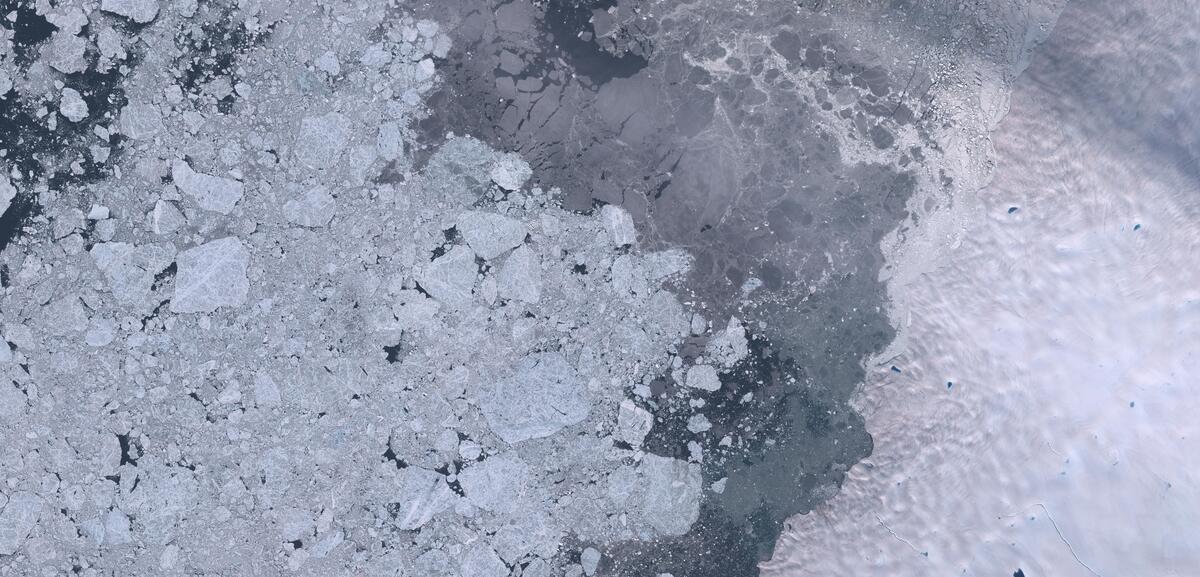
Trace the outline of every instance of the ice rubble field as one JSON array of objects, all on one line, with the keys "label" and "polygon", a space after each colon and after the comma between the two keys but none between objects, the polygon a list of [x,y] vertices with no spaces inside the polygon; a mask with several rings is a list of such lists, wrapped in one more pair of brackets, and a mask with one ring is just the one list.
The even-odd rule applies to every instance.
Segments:
[{"label": "ice rubble field", "polygon": [[[671,370],[706,391],[721,385],[703,377],[746,356],[745,334],[737,320],[716,328],[689,312],[665,284],[691,266],[686,252],[642,251],[629,213],[611,205],[586,216],[556,208],[558,191],[525,186],[532,171],[524,161],[465,137],[451,137],[417,173],[404,166],[403,145],[416,102],[431,85],[432,58],[446,49],[447,39],[434,22],[397,17],[344,78],[333,52],[309,54],[308,39],[323,31],[276,28],[276,40],[299,55],[295,60],[246,59],[237,84],[210,83],[185,96],[174,83],[161,93],[143,89],[174,66],[171,54],[148,52],[130,83],[130,100],[101,132],[127,138],[128,166],[83,195],[41,189],[51,242],[29,244],[7,260],[1,367],[13,386],[0,387],[4,423],[0,540],[3,574],[340,573],[354,568],[372,574],[506,576],[518,564],[526,576],[594,573],[601,560],[596,544],[685,533],[697,518],[702,491],[699,446],[689,460],[645,454],[639,448],[653,424],[646,406],[649,378]],[[200,114],[179,104],[184,98],[217,101],[235,90],[252,122]],[[59,32],[49,40],[57,71],[78,69],[75,36]],[[688,334],[714,336],[702,361],[687,367],[672,352]],[[364,168],[387,162],[393,182],[362,188]],[[89,113],[64,89],[60,105],[64,118],[83,120]],[[147,3],[105,3],[106,10],[138,19]],[[165,8],[159,19],[189,18],[195,4]],[[701,407],[694,406],[695,436],[705,432]],[[16,171],[2,181],[7,192],[25,176]],[[335,101],[325,87],[336,77],[342,85]],[[340,26],[335,18],[305,21]]]}]

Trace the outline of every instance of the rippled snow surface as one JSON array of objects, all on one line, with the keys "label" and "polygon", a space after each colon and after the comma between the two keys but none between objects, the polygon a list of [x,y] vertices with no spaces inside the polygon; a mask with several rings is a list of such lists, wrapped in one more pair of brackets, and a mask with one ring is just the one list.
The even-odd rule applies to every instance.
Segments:
[{"label": "rippled snow surface", "polygon": [[1200,6],[1193,2],[1073,2],[1014,90],[1009,114],[995,135],[997,168],[993,184],[965,202],[966,224],[936,250],[910,250],[900,267],[927,269],[909,282],[893,282],[891,288],[904,337],[860,396],[876,451],[851,471],[840,495],[815,513],[794,517],[764,575],[872,575],[1183,576],[1200,574],[1200,489],[1200,384],[1194,364],[1200,355],[1200,105],[1195,79],[1200,61]]}]

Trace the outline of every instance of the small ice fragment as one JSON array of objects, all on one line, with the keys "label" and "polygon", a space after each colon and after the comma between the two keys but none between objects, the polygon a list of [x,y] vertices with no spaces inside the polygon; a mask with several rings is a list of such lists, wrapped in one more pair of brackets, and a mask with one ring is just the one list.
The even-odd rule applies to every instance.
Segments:
[{"label": "small ice fragment", "polygon": [[508,512],[520,507],[520,496],[528,490],[531,474],[529,466],[511,452],[490,457],[466,467],[458,476],[458,481],[467,499],[473,504],[483,510],[497,512]]},{"label": "small ice fragment", "polygon": [[590,547],[584,549],[581,555],[581,563],[584,573],[589,577],[595,574],[598,567],[601,556],[600,552],[594,548]]},{"label": "small ice fragment", "polygon": [[437,34],[440,29],[440,25],[436,21],[424,19],[418,21],[416,24],[416,31],[422,36],[426,38],[432,38]]},{"label": "small ice fragment", "polygon": [[84,58],[88,43],[84,38],[72,35],[63,31],[59,31],[54,33],[46,52],[43,53],[46,60],[51,67],[64,74],[70,74],[82,72],[87,69],[87,62]]},{"label": "small ice fragment", "polygon": [[102,347],[107,345],[114,340],[116,333],[116,323],[110,319],[93,319],[91,326],[85,334],[85,341],[89,346],[96,347]]},{"label": "small ice fragment", "polygon": [[688,419],[687,428],[690,432],[698,434],[710,430],[712,426],[706,417],[702,414],[695,414]]},{"label": "small ice fragment", "polygon": [[159,235],[172,233],[186,225],[186,220],[181,211],[177,208],[173,202],[165,200],[158,200],[155,204],[152,214],[152,220],[154,232]]},{"label": "small ice fragment", "polygon": [[244,303],[249,290],[249,284],[246,274],[249,263],[249,253],[240,240],[233,236],[212,241],[180,253],[177,259],[178,268],[174,294],[171,304],[172,311],[179,313],[199,312],[208,313],[222,307],[236,307]]},{"label": "small ice fragment", "polygon": [[585,383],[580,376],[559,352],[544,352],[528,355],[518,362],[513,375],[498,379],[480,395],[480,407],[492,431],[507,443],[515,443],[530,439],[547,437],[566,427],[583,421],[591,411]]},{"label": "small ice fragment", "polygon": [[233,384],[226,387],[220,392],[217,399],[220,404],[233,404],[238,402],[241,400],[242,396],[240,389],[237,385]]},{"label": "small ice fragment", "polygon": [[618,438],[635,448],[640,447],[653,425],[653,416],[647,411],[639,407],[631,400],[625,399],[620,403],[618,411]]},{"label": "small ice fragment", "polygon": [[87,118],[89,111],[88,106],[78,91],[68,87],[62,89],[59,105],[59,112],[71,122],[78,122]]},{"label": "small ice fragment", "polygon": [[479,257],[490,260],[523,243],[527,233],[526,228],[521,221],[493,213],[478,211],[469,211],[459,217],[457,227],[470,247]]},{"label": "small ice fragment", "polygon": [[377,155],[386,160],[395,160],[401,157],[404,151],[404,133],[400,123],[393,121],[389,121],[380,125],[376,140]]},{"label": "small ice fragment", "polygon": [[606,205],[601,208],[601,218],[612,239],[614,246],[621,247],[632,245],[636,242],[636,232],[632,217],[625,209],[614,205]]},{"label": "small ice fragment", "polygon": [[135,140],[147,140],[151,139],[163,130],[163,126],[160,113],[156,107],[150,104],[138,103],[129,103],[121,110],[119,125],[121,134]]},{"label": "small ice fragment", "polygon": [[490,176],[493,182],[501,188],[510,191],[519,190],[532,175],[532,169],[517,153],[506,153],[499,158],[490,171]]},{"label": "small ice fragment", "polygon": [[25,491],[17,491],[10,496],[0,515],[0,555],[11,555],[16,552],[24,542],[38,521],[43,503],[42,498],[33,493]]},{"label": "small ice fragment", "polygon": [[399,529],[408,531],[417,529],[429,522],[434,516],[450,507],[454,499],[453,493],[440,474],[416,466],[404,468],[398,472],[398,489],[396,493],[398,501],[393,504],[396,515],[395,521]]},{"label": "small ice fragment", "polygon": [[484,542],[480,541],[474,544],[463,556],[460,562],[460,574],[464,576],[479,577],[505,577],[509,576],[509,570],[493,549]]},{"label": "small ice fragment", "polygon": [[453,306],[462,306],[470,302],[474,284],[478,271],[473,252],[465,246],[457,246],[452,249],[429,264],[420,280],[421,287],[431,296],[441,302]]},{"label": "small ice fragment", "polygon": [[336,54],[331,51],[325,51],[316,59],[314,63],[318,69],[326,73],[331,76],[337,76],[340,72],[340,64]]},{"label": "small ice fragment", "polygon": [[151,22],[157,15],[159,9],[158,0],[102,0],[101,6],[101,10],[125,17],[139,24],[145,24]]},{"label": "small ice fragment", "polygon": [[715,391],[720,389],[721,383],[717,372],[715,368],[709,365],[695,365],[688,370],[686,378],[686,384],[688,387],[695,388],[707,391]]},{"label": "small ice fragment", "polygon": [[106,277],[115,299],[122,304],[139,304],[149,295],[153,285],[155,275],[167,268],[175,257],[175,249],[169,245],[135,245],[119,242],[98,243],[91,249],[90,254],[96,266]]},{"label": "small ice fragment", "polygon": [[116,545],[127,544],[132,542],[131,524],[128,516],[118,509],[113,509],[106,514],[104,520],[104,543],[110,545]]},{"label": "small ice fragment", "polygon": [[700,465],[666,457],[648,454],[643,459],[638,469],[645,489],[641,504],[641,513],[649,524],[664,535],[681,535],[686,533],[699,516],[699,508],[702,489],[702,477]]},{"label": "small ice fragment", "polygon": [[95,221],[108,219],[110,215],[110,211],[107,206],[93,204],[91,207],[86,219]]},{"label": "small ice fragment", "polygon": [[17,191],[7,176],[3,174],[0,174],[0,215],[3,215],[11,204],[12,200],[16,197]]},{"label": "small ice fragment", "polygon": [[729,368],[746,357],[750,353],[745,329],[739,318],[731,317],[727,324],[726,328],[711,339],[706,348],[706,355],[713,358],[723,367]]},{"label": "small ice fragment", "polygon": [[476,460],[482,455],[482,447],[476,442],[469,440],[465,440],[460,443],[458,448],[460,457],[465,460],[470,461]]},{"label": "small ice fragment", "polygon": [[242,198],[244,187],[242,183],[234,179],[219,177],[196,172],[184,161],[180,160],[175,162],[172,167],[172,177],[175,184],[182,191],[195,199],[198,205],[205,209],[223,214],[227,214],[232,211],[237,202]]},{"label": "small ice fragment", "polygon": [[270,375],[264,371],[258,371],[254,377],[254,389],[256,404],[261,407],[278,405],[281,401],[281,397],[278,385]]},{"label": "small ice fragment", "polygon": [[302,120],[294,145],[294,154],[300,162],[311,168],[322,169],[331,167],[337,163],[350,136],[350,120],[338,112],[330,112],[324,115],[307,117]]},{"label": "small ice fragment", "polygon": [[539,258],[533,251],[526,246],[518,246],[506,259],[498,274],[498,293],[500,297],[509,300],[517,300],[529,303],[536,303],[541,299],[542,281]]},{"label": "small ice fragment", "polygon": [[727,482],[727,477],[723,477],[710,485],[711,490],[715,493],[720,494],[724,492]]},{"label": "small ice fragment", "polygon": [[318,228],[326,226],[335,214],[336,200],[324,186],[307,186],[303,191],[283,204],[283,214],[288,221],[305,227]]},{"label": "small ice fragment", "polygon": [[173,568],[178,561],[180,549],[176,544],[170,544],[165,547],[159,556],[159,563],[160,569],[167,570]]},{"label": "small ice fragment", "polygon": [[436,71],[435,65],[432,59],[426,58],[415,64],[414,75],[417,81],[423,81],[427,80],[433,77]]}]

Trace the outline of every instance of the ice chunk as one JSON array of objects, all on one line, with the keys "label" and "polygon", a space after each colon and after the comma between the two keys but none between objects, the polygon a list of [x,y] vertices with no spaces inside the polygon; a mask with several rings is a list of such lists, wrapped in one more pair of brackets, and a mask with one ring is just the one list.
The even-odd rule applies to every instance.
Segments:
[{"label": "ice chunk", "polygon": [[288,221],[302,226],[316,228],[323,227],[328,224],[334,215],[336,203],[334,198],[324,186],[308,186],[295,197],[284,203],[283,214]]},{"label": "ice chunk", "polygon": [[125,17],[139,24],[143,24],[151,22],[157,15],[159,9],[158,0],[102,0],[101,6],[101,10]]},{"label": "ice chunk", "polygon": [[87,42],[84,38],[72,35],[62,31],[56,31],[44,52],[43,56],[51,67],[64,74],[70,74],[82,72],[87,68],[87,62],[84,57],[87,46]]},{"label": "ice chunk", "polygon": [[315,525],[312,513],[302,508],[287,506],[282,506],[275,509],[273,513],[275,527],[281,540],[286,541],[293,541],[302,539],[311,533]]},{"label": "ice chunk", "polygon": [[714,359],[721,365],[728,368],[745,358],[749,352],[745,329],[740,320],[735,317],[731,317],[725,329],[712,338],[706,348],[706,354]]},{"label": "ice chunk", "polygon": [[480,541],[472,545],[461,558],[460,565],[460,575],[474,577],[505,577],[509,576],[509,570],[493,549],[484,542]]},{"label": "ice chunk", "polygon": [[503,560],[510,564],[514,564],[527,555],[531,553],[548,557],[553,557],[559,549],[563,533],[552,521],[550,512],[526,509],[506,518],[506,524],[494,533],[491,543]]},{"label": "ice chunk", "polygon": [[318,57],[314,62],[315,66],[320,70],[332,76],[337,76],[340,72],[340,63],[335,53],[327,50]]},{"label": "ice chunk", "polygon": [[617,433],[619,438],[633,447],[640,447],[653,426],[653,416],[647,411],[637,406],[633,401],[626,399],[619,404]]},{"label": "ice chunk", "polygon": [[294,153],[298,160],[310,168],[319,169],[329,168],[336,164],[350,136],[350,120],[338,112],[330,112],[320,116],[311,116],[303,119],[294,146]]},{"label": "ice chunk", "polygon": [[515,443],[529,439],[547,437],[567,426],[578,423],[586,418],[590,410],[586,387],[577,373],[559,352],[544,352],[530,355],[519,361],[512,376],[500,379],[484,390],[480,396],[480,406],[491,429],[506,442]]},{"label": "ice chunk", "polygon": [[460,216],[457,223],[458,229],[470,247],[479,257],[490,260],[523,243],[527,233],[524,224],[517,220],[493,213],[477,211],[469,211]]},{"label": "ice chunk", "polygon": [[614,246],[621,247],[636,244],[636,232],[631,215],[623,208],[613,205],[606,205],[601,208],[601,217],[604,225],[611,237]]},{"label": "ice chunk", "polygon": [[103,521],[104,531],[104,538],[103,540],[106,545],[119,545],[131,543],[132,541],[131,523],[129,517],[119,509],[113,509],[106,514]]},{"label": "ice chunk", "polygon": [[482,454],[482,447],[478,443],[468,439],[461,442],[458,447],[459,455],[463,460],[473,461],[479,458]]},{"label": "ice chunk", "polygon": [[538,255],[526,246],[520,246],[508,256],[498,274],[498,293],[500,297],[510,300],[518,300],[529,303],[536,303],[541,299],[542,281]]},{"label": "ice chunk", "polygon": [[249,262],[249,253],[240,241],[233,236],[212,241],[180,253],[177,259],[178,267],[174,295],[171,304],[172,311],[179,313],[200,312],[209,313],[222,306],[235,307],[244,303],[249,290],[249,284],[246,274]]},{"label": "ice chunk", "polygon": [[47,332],[52,335],[61,336],[85,330],[87,326],[87,313],[81,300],[73,294],[52,301],[43,308],[43,316]]},{"label": "ice chunk", "polygon": [[529,466],[512,453],[505,453],[490,457],[467,467],[458,475],[458,481],[467,499],[476,506],[487,511],[506,512],[515,510],[521,506],[521,496],[527,492],[530,481],[530,473]]},{"label": "ice chunk", "polygon": [[695,388],[707,391],[715,391],[720,389],[721,383],[717,372],[714,367],[707,365],[695,365],[688,370],[686,377],[686,384],[688,387]]},{"label": "ice chunk", "polygon": [[699,509],[702,486],[701,470],[699,465],[675,459],[649,454],[643,458],[638,471],[643,480],[645,491],[642,500],[641,513],[649,524],[661,533],[667,535],[684,535],[699,516]]},{"label": "ice chunk", "polygon": [[426,524],[435,516],[451,507],[454,497],[453,493],[441,474],[418,467],[411,466],[398,471],[398,499],[391,504],[397,526],[402,530],[414,530]]},{"label": "ice chunk", "polygon": [[7,175],[0,174],[0,215],[4,214],[10,206],[12,201],[17,196],[17,190],[12,184]]},{"label": "ice chunk", "polygon": [[452,306],[462,306],[470,302],[474,284],[478,271],[473,252],[465,246],[457,246],[428,265],[420,281],[421,287],[431,296],[439,301]]},{"label": "ice chunk", "polygon": [[122,134],[134,140],[146,140],[151,139],[163,130],[163,126],[160,113],[154,105],[143,103],[135,103],[131,102],[124,107],[121,112],[119,126]]},{"label": "ice chunk", "polygon": [[84,100],[79,92],[71,88],[63,88],[61,94],[59,105],[59,110],[62,115],[72,122],[78,122],[86,118],[89,112],[87,103]]},{"label": "ice chunk", "polygon": [[690,320],[683,307],[674,293],[664,290],[659,290],[651,296],[646,308],[646,317],[643,322],[643,326],[648,327],[649,331],[668,338],[675,339],[686,336],[690,330]]},{"label": "ice chunk", "polygon": [[19,491],[12,494],[0,515],[0,555],[11,555],[17,551],[24,542],[38,521],[43,503],[42,498],[33,493],[25,491]]},{"label": "ice chunk", "polygon": [[597,549],[590,547],[584,549],[581,555],[581,563],[584,573],[589,577],[595,574],[598,567],[601,556],[600,552]]},{"label": "ice chunk", "polygon": [[116,333],[116,324],[112,319],[94,319],[91,326],[85,335],[85,341],[89,346],[96,347],[103,347],[110,343],[115,339]]},{"label": "ice chunk", "polygon": [[175,184],[182,191],[195,199],[199,206],[205,209],[223,214],[230,213],[243,194],[244,188],[242,183],[233,179],[214,176],[196,172],[185,162],[181,160],[175,162],[172,167],[172,177]]},{"label": "ice chunk", "polygon": [[389,121],[380,125],[378,132],[376,147],[378,156],[386,160],[395,160],[401,157],[404,152],[404,129],[399,122]]},{"label": "ice chunk", "polygon": [[175,248],[169,245],[135,245],[119,242],[97,243],[91,250],[90,254],[98,269],[104,273],[115,299],[121,304],[134,305],[144,302],[151,290],[156,275],[168,267],[175,257]]},{"label": "ice chunk", "polygon": [[281,397],[278,385],[270,375],[264,371],[260,371],[255,374],[254,381],[254,389],[256,404],[261,407],[278,405],[281,401]]},{"label": "ice chunk", "polygon": [[158,200],[155,204],[152,214],[152,221],[155,234],[168,234],[181,228],[186,224],[186,220],[181,211],[177,208],[173,202],[165,200]]},{"label": "ice chunk", "polygon": [[532,171],[529,165],[517,153],[508,153],[501,156],[493,166],[490,172],[490,179],[501,188],[511,191],[519,190],[532,175]]},{"label": "ice chunk", "polygon": [[552,577],[553,573],[549,563],[539,558],[534,558],[533,561],[526,566],[522,573],[522,577]]},{"label": "ice chunk", "polygon": [[706,417],[702,414],[694,414],[687,420],[687,429],[693,433],[701,433],[710,430],[712,426]]},{"label": "ice chunk", "polygon": [[96,35],[96,44],[100,54],[106,58],[114,60],[121,60],[127,57],[127,52],[122,44],[122,35],[109,26],[102,26]]},{"label": "ice chunk", "polygon": [[433,549],[420,554],[409,566],[399,560],[387,568],[387,572],[368,572],[367,575],[384,575],[392,577],[470,577],[466,575],[460,575],[453,566],[454,562],[447,553],[439,549]]}]

